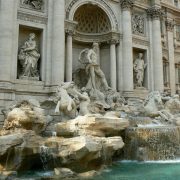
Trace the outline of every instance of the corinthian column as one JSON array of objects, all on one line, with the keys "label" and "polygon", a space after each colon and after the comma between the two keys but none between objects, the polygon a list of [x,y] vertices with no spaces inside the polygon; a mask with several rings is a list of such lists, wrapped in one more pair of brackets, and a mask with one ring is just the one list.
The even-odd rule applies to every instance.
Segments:
[{"label": "corinthian column", "polygon": [[66,56],[65,71],[65,80],[68,82],[72,81],[72,74],[73,58],[73,50],[72,46],[73,36],[77,22],[68,20],[65,21],[66,37]]},{"label": "corinthian column", "polygon": [[[15,6],[15,2],[17,1],[11,0],[7,0],[9,1],[3,0],[1,0],[0,3],[0,81],[3,81],[10,82],[11,78],[11,67],[13,59],[13,49],[12,51],[13,45],[13,41],[14,41],[13,37],[14,25],[14,18],[15,14],[14,12]],[[16,68],[15,66],[14,68]]]},{"label": "corinthian column", "polygon": [[113,89],[116,90],[116,82],[117,84],[116,80],[117,82],[116,73],[116,45],[117,41],[115,40],[111,40],[110,43],[110,84]]},{"label": "corinthian column", "polygon": [[169,59],[168,57],[169,61],[169,67],[170,83],[171,93],[173,96],[176,92],[175,71],[175,65],[174,50],[174,33],[173,35],[174,29],[174,24],[173,20],[168,20],[170,19],[166,20],[167,33],[168,43],[168,47]]},{"label": "corinthian column", "polygon": [[69,30],[66,31],[67,35],[67,40],[66,44],[67,42],[66,47],[67,47],[66,50],[67,50],[66,53],[67,51],[66,58],[66,81],[68,82],[72,81],[72,52],[73,54],[72,49],[72,39],[73,31]]},{"label": "corinthian column", "polygon": [[64,71],[65,67],[64,63],[65,55],[65,40],[64,21],[64,17],[65,19],[64,10],[65,6],[64,3],[66,1],[54,0],[53,3],[53,14],[52,33],[52,77],[51,82],[52,80],[52,85],[58,85],[59,83],[64,81]]},{"label": "corinthian column", "polygon": [[123,38],[122,42],[123,50],[123,87],[124,91],[133,91],[133,63],[132,46],[132,36],[131,19],[131,9],[133,5],[133,0],[120,0],[120,2],[122,10],[122,26]]},{"label": "corinthian column", "polygon": [[161,34],[160,21],[160,17],[162,13],[160,8],[156,6],[154,6],[147,10],[147,15],[148,13],[149,18],[151,18],[152,22],[152,41],[153,65],[154,83],[154,90],[160,91],[161,93],[164,89],[163,80],[163,68],[162,55],[162,51]]}]

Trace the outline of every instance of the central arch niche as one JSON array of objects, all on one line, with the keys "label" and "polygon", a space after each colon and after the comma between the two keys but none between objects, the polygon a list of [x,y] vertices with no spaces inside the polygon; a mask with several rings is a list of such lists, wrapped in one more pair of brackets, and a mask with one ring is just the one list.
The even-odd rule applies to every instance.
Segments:
[{"label": "central arch niche", "polygon": [[[73,77],[79,70],[80,69],[84,68],[84,65],[83,65],[78,61],[80,52],[84,49],[87,48],[91,48],[93,42],[96,42],[100,44],[100,48],[97,50],[98,60],[97,60],[102,70],[105,74],[109,85],[110,85],[110,67],[111,63],[110,52],[110,44],[111,40],[115,37],[115,38],[120,37],[118,33],[114,31],[114,27],[113,22],[112,20],[114,16],[109,16],[113,13],[107,12],[107,8],[106,10],[97,3],[86,3],[88,4],[83,4],[76,9],[74,8],[73,14],[72,18],[72,22],[73,22],[77,25],[75,26],[74,27],[74,33],[72,37],[72,67]],[[114,45],[114,47],[114,53],[116,50]]]},{"label": "central arch niche", "polygon": [[96,34],[107,33],[111,31],[111,24],[109,19],[106,13],[99,7],[95,5],[90,4],[86,4],[81,6],[80,6],[77,10],[74,15],[74,19],[73,20],[78,22],[78,24],[76,28],[76,31],[83,33],[90,34]]}]

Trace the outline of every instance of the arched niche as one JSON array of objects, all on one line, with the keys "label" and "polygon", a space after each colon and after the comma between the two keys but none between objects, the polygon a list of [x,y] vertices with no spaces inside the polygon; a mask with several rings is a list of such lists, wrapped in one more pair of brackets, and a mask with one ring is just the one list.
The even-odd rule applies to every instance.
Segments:
[{"label": "arched niche", "polygon": [[[97,42],[100,46],[99,51],[99,63],[102,69],[106,76],[108,83],[110,83],[110,65],[111,61],[110,54],[110,43],[113,40],[119,40],[120,35],[118,31],[118,25],[116,17],[113,11],[107,2],[103,0],[72,0],[66,9],[66,19],[67,25],[66,27],[67,37],[72,36],[72,72],[74,72],[83,66],[78,62],[79,55],[82,50],[86,48],[91,48],[93,42]],[[67,67],[69,67],[70,56],[68,55],[70,51],[66,48],[67,63]],[[71,47],[71,45],[66,45],[66,47]],[[115,46],[114,47],[114,51],[116,51]],[[70,67],[66,69],[71,69]]]}]

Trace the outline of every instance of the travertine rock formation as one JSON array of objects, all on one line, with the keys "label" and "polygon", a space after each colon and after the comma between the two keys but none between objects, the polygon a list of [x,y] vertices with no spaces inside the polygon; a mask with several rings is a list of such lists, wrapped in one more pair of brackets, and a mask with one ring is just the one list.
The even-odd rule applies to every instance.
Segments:
[{"label": "travertine rock formation", "polygon": [[121,130],[122,130],[129,126],[129,124],[128,120],[122,118],[112,117],[97,116],[93,115],[88,115],[90,116],[80,116],[73,120],[68,121],[63,123],[58,123],[56,126],[56,131],[58,136],[69,137],[77,136],[82,135],[89,135],[103,137],[118,136]]},{"label": "travertine rock formation", "polygon": [[34,105],[28,101],[22,101],[18,103],[17,103],[7,115],[7,116],[4,123],[3,129],[6,130],[13,130],[19,128],[36,131],[36,133],[40,133],[45,129],[46,123],[46,118],[43,112],[43,109],[39,108],[41,107],[39,106]]}]

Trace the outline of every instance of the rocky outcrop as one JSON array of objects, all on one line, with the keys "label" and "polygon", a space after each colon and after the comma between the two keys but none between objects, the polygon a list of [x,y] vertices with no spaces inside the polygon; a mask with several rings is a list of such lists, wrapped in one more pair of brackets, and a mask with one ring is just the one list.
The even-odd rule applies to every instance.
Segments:
[{"label": "rocky outcrop", "polygon": [[99,115],[88,115],[84,116],[80,116],[75,119],[66,122],[58,123],[56,126],[57,138],[51,138],[46,141],[45,146],[46,146],[52,149],[54,146],[60,150],[58,154],[56,154],[56,159],[60,159],[61,164],[75,171],[84,170],[84,171],[98,169],[104,164],[108,164],[111,163],[113,157],[116,152],[123,148],[124,144],[123,140],[120,136],[122,130],[129,126],[129,122],[125,119],[121,118],[118,118],[114,116],[110,117],[107,117]]},{"label": "rocky outcrop", "polygon": [[9,135],[1,136],[0,137],[0,164],[3,168],[1,169],[6,170],[26,170],[30,169],[39,161],[40,161],[39,155],[40,151],[39,148],[43,143],[44,139],[41,137],[36,135],[35,132],[31,131],[23,130],[19,130],[16,132],[14,132]]},{"label": "rocky outcrop", "polygon": [[[78,136],[80,137],[68,138],[50,138],[46,140],[45,145],[47,147],[52,150],[54,150],[53,154],[53,158],[57,161],[59,162],[59,166],[67,167],[77,172],[80,171],[80,172],[85,171],[92,169],[98,169],[100,168],[102,164],[106,164],[111,163],[114,153],[119,150],[124,146],[124,144],[121,137],[112,137],[104,138],[89,136]],[[57,151],[58,148],[58,153]]]},{"label": "rocky outcrop", "polygon": [[47,138],[39,136],[32,130],[26,130],[21,128],[17,128],[13,130],[8,130],[1,132],[0,141],[0,164],[4,170],[8,170],[9,171],[14,170],[19,171],[32,169],[36,167],[40,167],[46,169],[51,169],[57,167],[66,167],[70,168],[76,172],[81,172],[100,169],[103,164],[108,164],[112,162],[112,159],[115,153],[119,151],[124,145],[122,138],[120,136],[120,131],[125,129],[128,125],[128,121],[123,119],[113,117],[109,118],[100,116],[99,117],[91,116],[85,116],[63,123],[57,123],[57,132],[60,137],[53,137]]},{"label": "rocky outcrop", "polygon": [[118,136],[122,130],[129,126],[129,121],[123,118],[109,117],[97,116],[93,115],[91,116],[80,116],[73,120],[68,121],[63,123],[58,123],[56,126],[56,131],[58,136],[67,137],[72,137],[82,135],[89,135],[103,137]]},{"label": "rocky outcrop", "polygon": [[5,130],[11,130],[20,128],[21,129],[32,130],[39,134],[40,133],[45,129],[46,123],[46,118],[44,115],[43,109],[42,109],[38,106],[33,105],[33,104],[28,101],[22,101],[15,105],[15,107],[8,113],[7,114],[3,128]]}]

